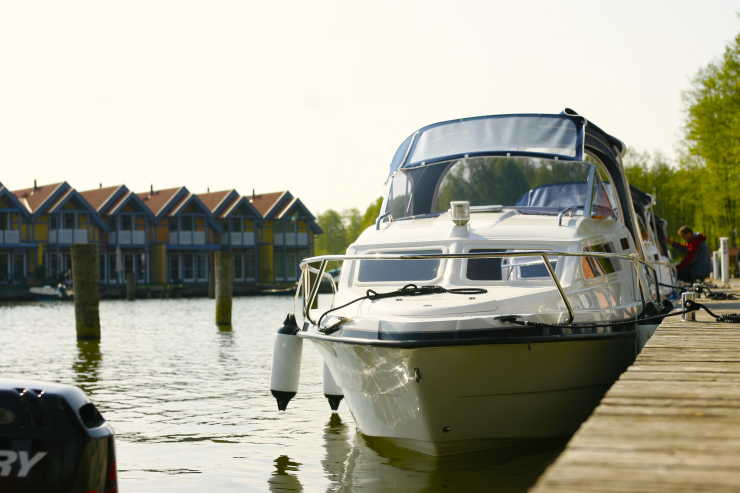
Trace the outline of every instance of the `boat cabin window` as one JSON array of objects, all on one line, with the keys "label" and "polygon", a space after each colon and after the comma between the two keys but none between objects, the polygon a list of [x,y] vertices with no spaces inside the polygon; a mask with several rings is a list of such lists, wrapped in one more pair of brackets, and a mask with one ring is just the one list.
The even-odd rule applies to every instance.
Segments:
[{"label": "boat cabin window", "polygon": [[[581,266],[583,271],[584,278],[589,279],[613,273],[621,268],[620,265],[621,260],[602,257],[580,257]],[[605,243],[583,248],[585,252],[613,253],[614,249],[611,243]]]},{"label": "boat cabin window", "polygon": [[[467,279],[472,280],[491,280],[496,281],[502,279],[501,264],[503,258],[488,258],[468,259],[466,275]],[[468,253],[499,253],[505,250],[475,249]]]},{"label": "boat cabin window", "polygon": [[[541,256],[532,256],[530,257],[510,257],[502,259],[502,276],[504,280],[516,280],[545,278],[551,278]],[[558,257],[548,257],[553,269],[556,269],[558,262]]]},{"label": "boat cabin window", "polygon": [[[504,257],[490,258],[468,259],[466,277],[470,280],[479,280],[492,281],[549,278],[549,274],[541,256],[532,256],[530,257]],[[508,250],[474,249],[469,253],[495,253],[504,252]],[[556,255],[548,257],[554,270],[557,266],[558,259]]]},{"label": "boat cabin window", "polygon": [[610,217],[616,217],[608,192],[604,185],[597,176],[594,182],[594,189],[592,197],[591,210],[592,217],[599,219],[604,219]]},{"label": "boat cabin window", "polygon": [[[440,263],[440,259],[432,259],[428,260],[364,260],[360,261],[358,277],[358,282],[403,282],[428,281],[436,278]],[[442,250],[415,250],[413,251],[406,250],[402,251],[372,252],[373,253],[398,254],[441,254]]]}]

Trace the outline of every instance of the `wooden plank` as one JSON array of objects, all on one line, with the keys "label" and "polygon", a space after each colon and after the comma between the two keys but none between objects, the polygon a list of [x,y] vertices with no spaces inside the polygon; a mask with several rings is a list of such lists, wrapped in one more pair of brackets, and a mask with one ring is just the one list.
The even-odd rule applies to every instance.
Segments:
[{"label": "wooden plank", "polygon": [[[559,458],[550,466],[531,491],[538,492],[651,492],[740,491],[740,324],[723,324],[715,321],[705,313],[697,313],[698,322],[686,322],[675,316],[665,319],[635,362],[608,391],[590,418],[582,425]],[[716,312],[739,310],[739,302],[711,302],[700,300]]]}]

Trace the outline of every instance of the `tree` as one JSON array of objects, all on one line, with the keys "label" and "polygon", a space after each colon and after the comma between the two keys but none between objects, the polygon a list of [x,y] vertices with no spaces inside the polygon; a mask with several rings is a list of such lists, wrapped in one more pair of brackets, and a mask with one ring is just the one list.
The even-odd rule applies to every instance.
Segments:
[{"label": "tree", "polygon": [[330,209],[318,215],[318,225],[323,229],[323,234],[317,236],[315,245],[316,255],[335,254],[344,253],[347,244],[346,237],[346,231],[342,217],[339,213]]},{"label": "tree", "polygon": [[709,64],[698,72],[691,87],[684,95],[687,108],[687,117],[685,127],[687,146],[691,155],[698,157],[703,165],[701,180],[695,183],[702,191],[702,208],[699,215],[705,229],[717,236],[730,236],[736,234],[740,221],[740,33],[726,48],[719,62]]},{"label": "tree", "polygon": [[335,254],[344,254],[349,245],[354,242],[363,231],[374,224],[382,204],[382,198],[378,198],[372,203],[368,207],[362,216],[357,208],[348,209],[340,213],[332,209],[327,210],[318,216],[318,222],[324,233],[318,236],[316,242],[316,255]]}]

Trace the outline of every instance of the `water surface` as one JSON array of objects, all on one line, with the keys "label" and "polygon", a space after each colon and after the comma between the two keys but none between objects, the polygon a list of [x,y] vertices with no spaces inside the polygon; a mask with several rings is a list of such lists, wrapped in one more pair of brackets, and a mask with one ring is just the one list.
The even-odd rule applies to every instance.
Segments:
[{"label": "water surface", "polygon": [[321,358],[310,344],[305,344],[300,391],[285,413],[278,413],[269,388],[273,335],[293,302],[290,297],[246,297],[233,299],[234,331],[222,332],[215,328],[213,300],[204,299],[101,301],[102,342],[76,342],[73,304],[64,302],[0,304],[0,375],[56,381],[81,386],[115,428],[121,492],[286,492],[305,491],[348,492],[525,491],[559,452],[564,442],[544,443],[536,450],[510,450],[434,458],[396,448],[382,440],[369,439],[358,433],[344,402],[338,415],[332,415],[321,389]]}]

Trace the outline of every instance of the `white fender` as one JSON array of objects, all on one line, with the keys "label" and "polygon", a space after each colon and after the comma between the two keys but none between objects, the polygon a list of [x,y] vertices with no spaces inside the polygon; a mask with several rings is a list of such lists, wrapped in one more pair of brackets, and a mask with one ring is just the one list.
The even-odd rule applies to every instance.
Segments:
[{"label": "white fender", "polygon": [[297,336],[298,328],[294,316],[290,313],[286,318],[283,325],[277,332],[274,344],[271,379],[271,392],[277,401],[279,410],[286,410],[289,401],[296,395],[299,385],[303,343],[302,338]]},{"label": "white fender", "polygon": [[332,410],[333,411],[337,411],[340,403],[344,396],[342,390],[335,381],[326,363],[323,364],[323,388],[324,394],[328,401]]}]

